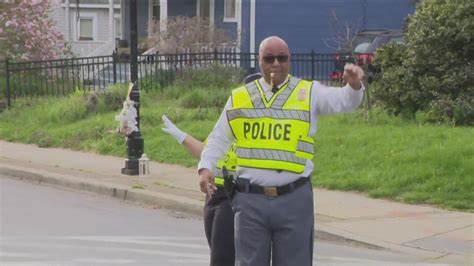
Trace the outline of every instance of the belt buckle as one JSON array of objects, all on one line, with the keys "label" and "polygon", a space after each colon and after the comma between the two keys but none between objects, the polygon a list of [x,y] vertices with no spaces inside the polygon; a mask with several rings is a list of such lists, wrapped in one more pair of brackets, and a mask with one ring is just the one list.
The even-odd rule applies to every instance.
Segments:
[{"label": "belt buckle", "polygon": [[263,187],[264,195],[272,197],[274,197],[278,196],[277,190],[278,189],[274,186],[270,187]]}]

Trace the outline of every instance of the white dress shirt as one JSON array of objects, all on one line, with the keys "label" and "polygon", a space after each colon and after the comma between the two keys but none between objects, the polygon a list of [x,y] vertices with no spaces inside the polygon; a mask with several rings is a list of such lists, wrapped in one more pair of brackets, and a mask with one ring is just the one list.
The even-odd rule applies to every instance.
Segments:
[{"label": "white dress shirt", "polygon": [[[339,112],[347,112],[355,110],[362,103],[364,86],[359,90],[352,89],[348,84],[342,88],[336,87],[328,87],[317,81],[313,81],[311,93],[310,120],[310,129],[309,136],[315,136],[317,125],[317,118],[322,115]],[[226,113],[232,106],[229,98],[214,128],[207,139],[207,143],[201,155],[201,159],[198,165],[198,170],[205,168],[214,170],[217,160],[223,158],[227,152],[234,138],[229,125]],[[249,179],[251,183],[257,184],[263,186],[278,186],[287,184],[296,180],[302,177],[308,177],[312,172],[314,168],[314,163],[307,158],[304,172],[300,174],[286,171],[282,171],[244,167],[237,167],[237,173],[239,178],[244,178]],[[261,77],[259,81],[268,101],[272,97],[271,86]],[[284,82],[278,85],[279,88],[287,82],[288,78]]]}]

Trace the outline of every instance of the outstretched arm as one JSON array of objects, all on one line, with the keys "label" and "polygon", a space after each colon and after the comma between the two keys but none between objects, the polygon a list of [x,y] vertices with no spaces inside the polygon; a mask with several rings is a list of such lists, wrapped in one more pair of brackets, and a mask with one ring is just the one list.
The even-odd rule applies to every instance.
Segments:
[{"label": "outstretched arm", "polygon": [[187,149],[195,158],[199,159],[204,148],[204,143],[196,139],[192,136],[184,132],[177,127],[172,121],[168,119],[166,115],[161,116],[164,123],[165,127],[166,128],[162,128],[163,131],[169,134],[175,138],[179,143],[184,145]]},{"label": "outstretched arm", "polygon": [[[318,116],[339,112],[348,112],[353,111],[362,103],[364,87],[362,83],[363,71],[360,67],[352,64],[345,65],[344,77],[347,84],[343,87],[327,87],[316,81],[313,81],[313,86],[311,91],[312,95],[311,99],[312,113],[311,119],[314,119]],[[313,135],[315,132],[315,128],[314,130]]]},{"label": "outstretched arm", "polygon": [[190,135],[187,135],[182,144],[188,149],[188,150],[195,158],[199,159],[201,158],[201,154],[204,148],[204,143],[196,139]]}]

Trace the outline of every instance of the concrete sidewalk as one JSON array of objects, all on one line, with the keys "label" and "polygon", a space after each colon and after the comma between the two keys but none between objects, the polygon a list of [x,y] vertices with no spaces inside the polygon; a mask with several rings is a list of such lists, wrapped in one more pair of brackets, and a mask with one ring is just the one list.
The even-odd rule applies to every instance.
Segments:
[{"label": "concrete sidewalk", "polygon": [[[442,210],[430,206],[410,205],[379,199],[372,199],[357,193],[315,189],[316,237],[324,240],[343,241],[349,244],[363,245],[370,248],[381,248],[413,255],[427,262],[461,265],[474,265],[474,214]],[[151,162],[150,168],[152,177],[125,176],[120,174],[120,170],[124,165],[124,158],[53,148],[40,148],[30,145],[0,141],[0,174],[12,177],[88,191],[154,206],[158,208],[165,208],[201,216],[204,199],[204,195],[198,190],[198,179],[195,169],[174,165]]]}]

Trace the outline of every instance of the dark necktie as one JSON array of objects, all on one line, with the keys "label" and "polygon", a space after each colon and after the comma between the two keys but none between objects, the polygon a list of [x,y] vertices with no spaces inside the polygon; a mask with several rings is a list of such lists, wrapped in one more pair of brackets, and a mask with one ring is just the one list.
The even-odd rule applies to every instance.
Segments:
[{"label": "dark necktie", "polygon": [[275,93],[280,89],[276,86],[275,86],[271,89],[272,93]]}]

